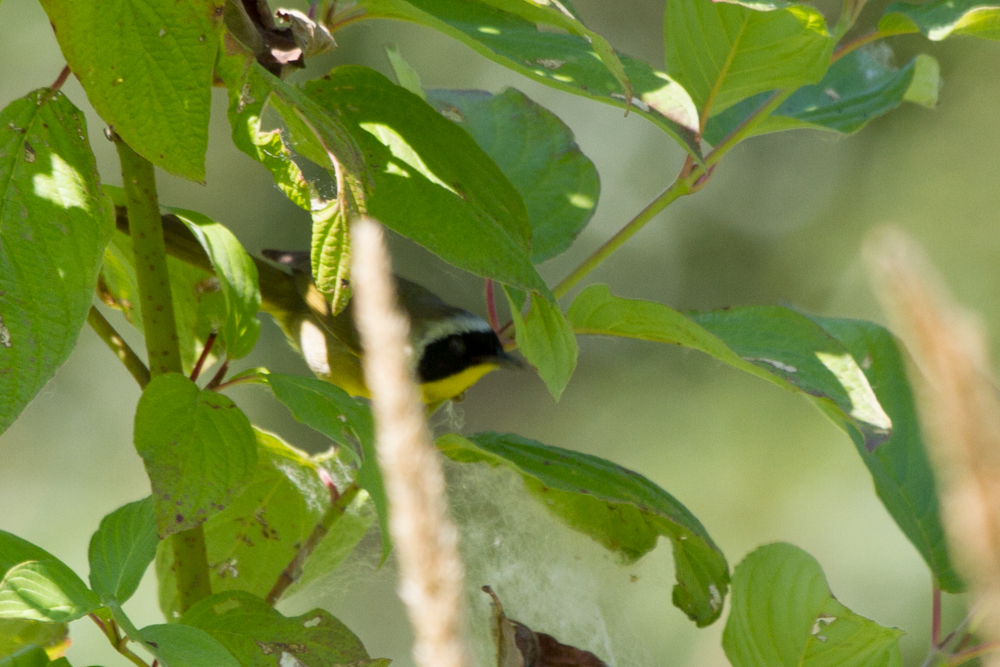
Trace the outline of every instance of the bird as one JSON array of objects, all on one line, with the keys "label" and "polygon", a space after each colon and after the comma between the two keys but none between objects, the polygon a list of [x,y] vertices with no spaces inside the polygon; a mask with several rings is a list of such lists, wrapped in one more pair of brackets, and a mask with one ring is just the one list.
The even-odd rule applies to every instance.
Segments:
[{"label": "bird", "polygon": [[[487,321],[474,314],[450,304],[417,283],[395,276],[398,299],[410,322],[410,335],[415,374],[425,403],[434,406],[451,399],[460,399],[466,390],[488,373],[502,367],[520,367],[520,363],[505,351],[500,338]],[[267,299],[266,276],[261,274],[262,308],[273,316],[286,335],[291,345],[299,351],[315,375],[339,387],[352,396],[369,397],[361,365],[362,352],[350,302],[340,313],[334,315],[330,303],[313,282],[309,252],[266,249],[260,253],[267,259],[290,270],[299,300],[291,299],[287,291],[279,298]]]}]

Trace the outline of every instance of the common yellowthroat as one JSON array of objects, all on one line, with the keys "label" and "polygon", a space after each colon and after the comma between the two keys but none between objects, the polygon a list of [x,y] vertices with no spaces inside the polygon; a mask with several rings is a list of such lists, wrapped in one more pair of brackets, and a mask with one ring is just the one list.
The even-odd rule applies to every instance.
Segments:
[{"label": "common yellowthroat", "polygon": [[[505,352],[498,336],[485,320],[465,310],[448,304],[431,292],[417,284],[397,277],[397,296],[410,321],[413,357],[425,404],[433,404],[457,397],[489,372],[503,366],[521,365]],[[297,290],[306,307],[272,313],[292,343],[302,354],[314,374],[340,387],[352,395],[368,397],[360,360],[361,346],[354,323],[352,304],[334,316],[329,303],[312,281],[309,252],[263,250],[264,257],[291,269]]]}]

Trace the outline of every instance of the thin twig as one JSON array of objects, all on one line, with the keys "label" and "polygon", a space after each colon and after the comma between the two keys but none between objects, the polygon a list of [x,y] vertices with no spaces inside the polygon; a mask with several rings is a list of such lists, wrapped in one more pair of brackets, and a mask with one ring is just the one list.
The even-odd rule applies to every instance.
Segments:
[{"label": "thin twig", "polygon": [[941,637],[941,606],[942,602],[941,595],[941,590],[936,581],[933,583],[932,602],[932,616],[931,643],[933,647],[939,648],[942,646]]},{"label": "thin twig", "polygon": [[948,667],[955,667],[971,660],[1000,649],[1000,641],[993,641],[984,643],[951,656],[947,663]]},{"label": "thin twig", "polygon": [[207,359],[210,354],[218,333],[213,330],[206,339],[203,349],[191,373],[190,379],[193,381],[197,380]]},{"label": "thin twig", "polygon": [[91,306],[87,319],[91,327],[120,360],[142,389],[150,382],[150,372],[139,356],[134,351],[124,340],[111,324],[96,307]]},{"label": "thin twig", "polygon": [[57,78],[49,87],[51,92],[58,91],[67,79],[71,71],[67,64],[62,70]]},{"label": "thin twig", "polygon": [[360,489],[356,483],[352,483],[340,494],[330,481],[327,485],[331,490],[331,504],[305,541],[296,552],[286,568],[282,571],[277,580],[265,598],[266,602],[272,606],[277,603],[288,588],[299,579],[307,561],[315,549],[326,536],[337,520],[341,518],[348,507],[357,495]]},{"label": "thin twig", "polygon": [[488,319],[492,329],[499,334],[500,330],[496,307],[495,296],[495,285],[493,279],[485,279],[485,291]]},{"label": "thin twig", "polygon": [[222,364],[211,380],[207,383],[206,388],[208,390],[217,390],[224,379],[228,369],[229,360],[227,358]]}]

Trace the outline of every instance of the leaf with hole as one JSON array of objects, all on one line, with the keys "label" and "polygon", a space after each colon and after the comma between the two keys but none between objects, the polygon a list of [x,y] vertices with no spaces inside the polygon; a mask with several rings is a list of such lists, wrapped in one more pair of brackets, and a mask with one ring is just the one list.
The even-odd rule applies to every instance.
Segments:
[{"label": "leaf with hole", "polygon": [[427,93],[429,101],[438,111],[467,131],[507,177],[523,198],[531,227],[532,262],[538,264],[565,251],[590,220],[596,209],[600,191],[598,171],[575,142],[572,131],[557,116],[515,89],[509,88],[496,95],[481,91],[467,90],[431,90]]},{"label": "leaf with hole", "polygon": [[134,429],[134,444],[144,462],[151,484],[158,532],[161,538],[197,526],[224,509],[246,489],[256,465],[257,451],[253,430],[247,418],[230,399],[213,391],[200,390],[196,384],[181,374],[169,373],[154,378],[145,388],[137,406]]},{"label": "leaf with hole", "polygon": [[438,439],[437,446],[448,458],[465,463],[483,462],[512,469],[523,477],[528,491],[569,526],[588,535],[607,548],[618,552],[630,561],[635,561],[654,548],[660,535],[670,538],[673,548],[677,582],[673,591],[673,603],[688,615],[699,627],[711,624],[720,616],[729,578],[726,560],[697,519],[671,495],[643,476],[598,457],[549,446],[512,434],[482,433],[466,438],[448,433]]},{"label": "leaf with hole", "polygon": [[760,547],[747,556],[735,569],[732,582],[731,609],[723,635],[723,647],[733,667],[899,667],[902,663],[899,646],[900,630],[884,627],[853,612],[838,601],[830,591],[821,567],[812,556],[790,544],[778,543]]},{"label": "leaf with hole", "polygon": [[285,617],[263,600],[247,593],[232,591],[211,596],[199,602],[186,612],[180,620],[181,624],[199,628],[218,640],[230,653],[238,658],[242,667],[272,667],[278,659],[284,665],[286,655],[303,667],[338,667],[346,665],[361,667],[386,667],[390,661],[383,659],[372,660],[359,639],[342,623],[324,610],[316,609],[295,617]]},{"label": "leaf with hole", "polygon": [[68,0],[44,0],[43,4],[67,62],[80,81],[94,109],[138,154],[167,171],[195,181],[204,180],[213,74],[223,17],[222,0],[191,0],[182,4],[169,0],[145,0],[141,2],[97,3]]},{"label": "leaf with hole", "polygon": [[83,115],[62,93],[41,89],[12,102],[0,112],[0,433],[7,428],[70,355],[90,308],[102,254],[113,230],[110,202],[101,193],[95,161],[87,139],[87,128]]}]

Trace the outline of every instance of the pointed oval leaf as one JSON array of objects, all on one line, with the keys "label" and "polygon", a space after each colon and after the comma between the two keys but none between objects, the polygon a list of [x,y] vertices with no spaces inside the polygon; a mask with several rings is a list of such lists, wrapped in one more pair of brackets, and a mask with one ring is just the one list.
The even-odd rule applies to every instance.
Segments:
[{"label": "pointed oval leaf", "polygon": [[134,594],[147,568],[154,558],[159,540],[152,498],[147,498],[124,505],[103,518],[98,529],[92,537],[89,545],[90,581],[94,591],[104,600],[122,604]]},{"label": "pointed oval leaf", "polygon": [[82,84],[94,109],[139,154],[154,164],[170,172],[195,181],[203,181],[214,67],[223,17],[222,0],[192,0],[180,4],[172,0],[151,0],[110,3],[79,2],[75,0],[44,0],[43,4],[67,62]]},{"label": "pointed oval leaf", "polygon": [[964,588],[964,584],[950,561],[948,546],[943,526],[934,473],[929,461],[901,346],[890,332],[876,324],[859,320],[813,317],[813,320],[848,349],[864,371],[880,403],[892,419],[893,429],[890,438],[873,452],[869,452],[860,433],[836,415],[830,415],[852,438],[873,479],[877,495],[897,524],[924,559],[942,590],[959,594]]},{"label": "pointed oval leaf", "polygon": [[538,264],[565,251],[590,220],[596,210],[601,186],[597,170],[576,143],[572,132],[558,117],[517,90],[509,88],[496,96],[482,91],[428,90],[429,101],[440,112],[466,130],[508,178],[523,198],[531,227],[532,262]]},{"label": "pointed oval leaf", "polygon": [[659,535],[668,537],[673,545],[677,581],[673,593],[673,602],[699,626],[709,625],[720,616],[729,578],[727,562],[698,520],[672,496],[643,476],[598,457],[549,446],[512,434],[482,433],[467,439],[451,433],[440,437],[437,444],[443,453],[459,462],[485,462],[510,468],[521,474],[528,489],[551,511],[573,528],[590,536],[607,548],[617,551],[634,561],[655,547]]},{"label": "pointed oval leaf", "polygon": [[835,40],[829,35],[823,15],[813,7],[776,0],[757,2],[739,2],[700,0],[668,0],[664,20],[666,69],[690,94],[700,115],[702,127],[709,117],[750,96],[777,88],[795,87],[818,82],[827,70]]},{"label": "pointed oval leaf", "polygon": [[180,624],[199,628],[218,640],[245,667],[272,667],[279,656],[287,654],[303,667],[339,667],[345,665],[356,665],[360,667],[386,667],[388,660],[371,660],[361,641],[341,622],[324,610],[316,609],[295,617],[286,617],[258,597],[243,592],[231,591],[213,595],[199,602],[183,615]]},{"label": "pointed oval leaf", "polygon": [[628,102],[619,80],[608,70],[594,46],[580,35],[539,30],[536,23],[479,2],[468,0],[360,0],[358,5],[374,18],[392,18],[425,25],[461,41],[487,58],[543,84],[597,101],[631,110],[647,118],[670,136],[698,161],[702,158],[696,136],[698,129],[698,113],[688,92],[671,77],[642,61],[619,54],[618,58],[631,85],[633,98]]},{"label": "pointed oval leaf", "polygon": [[886,628],[853,612],[838,601],[830,591],[821,568],[814,558],[800,549],[789,544],[778,543],[760,547],[746,557],[734,570],[732,585],[731,610],[723,635],[723,647],[733,667],[899,667],[902,663],[898,641],[903,632],[893,628]]},{"label": "pointed oval leaf", "polygon": [[878,26],[880,31],[890,34],[899,34],[919,31],[933,41],[940,41],[952,35],[967,35],[995,41],[1000,40],[1000,3],[980,0],[935,0],[922,4],[895,2],[886,7]]},{"label": "pointed oval leaf", "polygon": [[[887,64],[891,52],[886,48],[857,49],[834,63],[820,83],[800,88],[764,120],[755,126],[751,136],[797,128],[812,128],[850,134],[858,131],[870,121],[898,107],[905,100],[932,108],[936,106],[940,80],[939,66],[933,57],[925,54],[916,56],[902,68],[896,69]],[[704,136],[709,143],[717,145],[765,102],[771,93],[764,93],[741,101],[708,121]]]},{"label": "pointed oval leaf", "polygon": [[529,362],[535,367],[555,400],[559,400],[573,373],[577,362],[578,348],[572,326],[556,302],[537,293],[531,292],[531,305],[526,315],[522,316],[518,302],[505,285],[505,290],[510,306],[518,348]]},{"label": "pointed oval leaf", "polygon": [[141,637],[149,644],[159,661],[167,667],[241,667],[240,662],[217,640],[207,633],[192,626],[177,624],[148,625],[140,630]]},{"label": "pointed oval leaf", "polygon": [[155,377],[144,390],[136,411],[134,441],[137,451],[143,459],[151,483],[158,533],[162,537],[194,527],[221,511],[243,492],[250,481],[256,462],[256,441],[249,421],[230,399],[212,391],[203,391],[192,381],[180,374],[171,373]]},{"label": "pointed oval leaf", "polygon": [[61,623],[76,619],[101,606],[99,599],[70,568],[43,549],[10,533],[0,530],[0,619],[20,619]]},{"label": "pointed oval leaf", "polygon": [[102,254],[113,229],[111,205],[101,193],[95,161],[90,149],[84,116],[62,93],[41,89],[8,105],[0,114],[0,432],[4,431],[51,377],[72,351],[91,304]]},{"label": "pointed oval leaf", "polygon": [[258,276],[255,264],[234,234],[223,225],[201,214],[184,209],[168,208],[193,234],[210,258],[226,304],[226,317],[220,332],[230,359],[237,359],[245,356],[254,348],[261,325],[255,316],[260,309],[261,299],[258,283]]},{"label": "pointed oval leaf", "polygon": [[531,229],[524,203],[516,189],[469,135],[434,111],[426,102],[371,69],[345,65],[305,87],[308,95],[346,123],[363,149],[375,183],[368,204],[369,213],[394,230],[424,246],[448,262],[473,273],[527,289],[542,289],[544,285],[529,261]]},{"label": "pointed oval leaf", "polygon": [[[321,465],[330,472],[339,489],[345,488],[350,482],[343,465],[337,461],[321,461],[287,444],[274,435],[256,429],[258,463],[249,487],[229,507],[206,522],[204,528],[212,591],[245,591],[259,597],[265,597],[324,515],[330,503],[330,494],[318,475]],[[285,592],[287,596],[334,570],[366,534],[374,518],[370,502],[363,492],[349,505],[332,530],[313,551],[298,581]],[[176,619],[179,615],[173,566],[173,553],[167,541],[158,550],[156,567],[160,607],[167,618]]]},{"label": "pointed oval leaf", "polygon": [[804,315],[783,307],[756,306],[693,314],[689,318],[662,304],[614,297],[606,285],[593,285],[579,294],[568,312],[568,318],[578,333],[619,336],[676,344],[701,350],[728,364],[773,382],[781,387],[805,393],[821,406],[831,407],[862,432],[867,448],[873,449],[888,438],[892,422],[879,403],[864,373],[846,348]]}]

